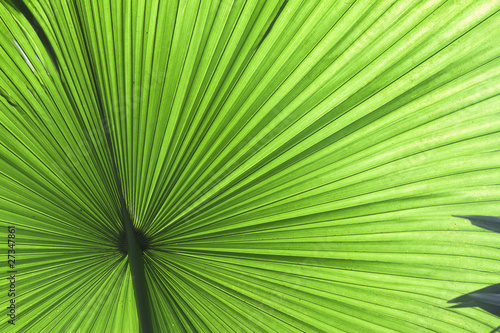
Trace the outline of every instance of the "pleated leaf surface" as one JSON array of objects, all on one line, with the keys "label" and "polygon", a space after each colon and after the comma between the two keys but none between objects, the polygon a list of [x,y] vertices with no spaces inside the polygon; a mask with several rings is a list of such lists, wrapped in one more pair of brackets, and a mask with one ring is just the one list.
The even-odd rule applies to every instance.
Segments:
[{"label": "pleated leaf surface", "polygon": [[[4,250],[0,296],[2,332],[138,332],[141,326],[124,239],[120,200],[124,201],[141,242],[153,332],[490,332],[500,325],[500,318],[479,307],[451,308],[450,300],[500,282],[500,235],[472,224],[461,216],[500,216],[500,2],[495,0],[461,1],[331,0],[75,0],[8,0],[0,3],[0,241]],[[7,258],[9,227],[15,227],[16,323],[8,324],[9,287]]]}]

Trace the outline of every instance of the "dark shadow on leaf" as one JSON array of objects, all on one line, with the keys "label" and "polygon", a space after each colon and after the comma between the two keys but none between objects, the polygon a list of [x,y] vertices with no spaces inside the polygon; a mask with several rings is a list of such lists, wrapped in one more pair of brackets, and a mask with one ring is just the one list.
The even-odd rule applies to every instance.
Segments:
[{"label": "dark shadow on leaf", "polygon": [[10,2],[19,12],[23,14],[33,28],[42,43],[55,66],[58,71],[59,69],[58,63],[55,51],[50,43],[48,38],[37,19],[35,18],[33,14],[22,0],[10,0]]},{"label": "dark shadow on leaf", "polygon": [[[500,284],[496,284],[458,297],[447,302],[450,303],[460,303],[450,307],[452,308],[478,307],[492,314],[500,317]],[[492,332],[498,331],[499,327]]]},{"label": "dark shadow on leaf", "polygon": [[[448,301],[448,303],[458,303],[450,307],[453,308],[478,307],[496,316],[500,317],[500,284],[495,284],[464,295]],[[458,217],[468,219],[473,225],[495,232],[500,232],[500,217],[490,216],[468,215],[457,215],[454,217]],[[500,326],[490,332],[491,333],[500,332]]]},{"label": "dark shadow on leaf", "polygon": [[490,216],[465,215],[457,215],[454,217],[458,217],[468,219],[472,224],[477,226],[494,232],[499,232],[500,234],[500,217]]}]

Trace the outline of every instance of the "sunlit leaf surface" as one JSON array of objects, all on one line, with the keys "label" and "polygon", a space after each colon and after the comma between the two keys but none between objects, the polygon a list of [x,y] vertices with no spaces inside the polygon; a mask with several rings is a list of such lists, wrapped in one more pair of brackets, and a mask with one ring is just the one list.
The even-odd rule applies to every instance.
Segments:
[{"label": "sunlit leaf surface", "polygon": [[[1,332],[342,332],[489,332],[500,325],[500,318],[480,304],[498,302],[497,293],[481,294],[481,289],[500,283],[500,236],[494,216],[500,216],[500,1],[292,0],[74,0],[4,0],[0,4],[0,174]],[[9,296],[8,238],[10,225],[15,227],[15,297]],[[9,324],[8,307],[15,298],[16,325]],[[470,306],[454,306],[448,302],[463,296]]]}]

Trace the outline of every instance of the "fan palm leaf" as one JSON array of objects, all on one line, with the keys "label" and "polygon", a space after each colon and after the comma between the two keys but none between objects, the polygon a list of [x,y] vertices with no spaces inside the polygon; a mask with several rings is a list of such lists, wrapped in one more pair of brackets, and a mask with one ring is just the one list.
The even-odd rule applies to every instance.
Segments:
[{"label": "fan palm leaf", "polygon": [[[500,2],[495,0],[462,1],[196,0],[99,0],[7,0],[0,3],[0,221],[4,250],[15,250],[15,264],[5,256],[0,301],[6,315],[0,324],[1,332],[390,332],[488,332],[500,325],[496,313],[478,305],[452,307],[448,302],[466,294],[485,303],[497,302],[490,286],[500,282],[499,238],[495,215],[499,217],[500,119]],[[15,301],[15,316],[9,308]]]}]

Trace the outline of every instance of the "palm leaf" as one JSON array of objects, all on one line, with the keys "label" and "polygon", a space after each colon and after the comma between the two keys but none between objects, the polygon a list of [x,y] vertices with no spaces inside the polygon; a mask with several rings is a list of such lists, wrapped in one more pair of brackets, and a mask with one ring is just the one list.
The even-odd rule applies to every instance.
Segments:
[{"label": "palm leaf", "polygon": [[[499,282],[499,234],[478,228],[497,230],[499,190],[500,18],[498,1],[369,1],[285,0],[93,1],[26,0],[0,2],[0,115],[1,123],[0,218],[5,254],[11,227],[15,227],[15,264],[2,280],[0,301],[6,315],[12,299],[17,303],[15,325],[5,315],[0,327],[5,332],[184,332],[337,332],[423,332],[488,332],[500,325],[494,311],[482,305],[497,296],[480,291]],[[480,300],[467,306],[451,306],[448,301],[470,299]],[[15,274],[15,297],[8,296],[10,274]]]}]

